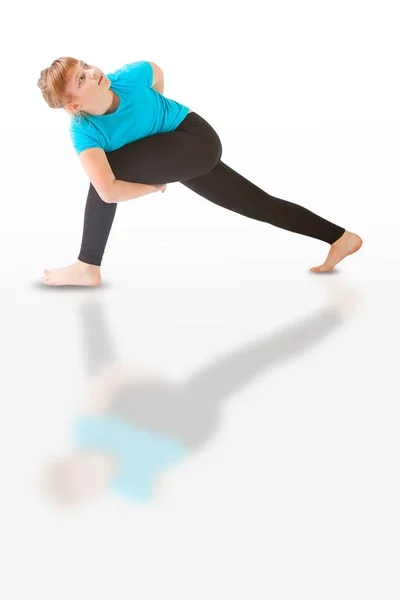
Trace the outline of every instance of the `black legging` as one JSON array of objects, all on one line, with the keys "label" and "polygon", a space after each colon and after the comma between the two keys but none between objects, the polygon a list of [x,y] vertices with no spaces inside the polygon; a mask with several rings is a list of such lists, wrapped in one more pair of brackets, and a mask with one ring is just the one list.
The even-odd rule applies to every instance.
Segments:
[{"label": "black legging", "polygon": [[[116,179],[147,184],[158,184],[179,182],[215,204],[250,218],[266,222],[275,226],[324,241],[331,244],[341,237],[345,229],[328,221],[299,205],[273,197],[236,172],[220,160],[222,153],[221,141],[212,126],[196,113],[192,111],[174,131],[150,136],[133,142],[106,154]],[[83,262],[100,266],[114,218],[117,207],[117,203],[105,203],[98,194],[92,184],[90,184],[84,215],[84,224],[81,248],[78,259]]]}]

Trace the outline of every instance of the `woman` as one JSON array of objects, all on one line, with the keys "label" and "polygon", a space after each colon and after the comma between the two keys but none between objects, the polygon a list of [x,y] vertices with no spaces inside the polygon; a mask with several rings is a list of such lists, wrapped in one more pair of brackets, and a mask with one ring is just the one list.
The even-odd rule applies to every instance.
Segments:
[{"label": "woman", "polygon": [[[360,248],[363,242],[360,237],[296,204],[271,196],[220,161],[223,149],[216,131],[199,115],[180,103],[164,97],[163,75],[161,69],[153,63],[145,61],[131,63],[106,76],[96,67],[69,57],[61,57],[41,72],[38,84],[47,103],[53,108],[64,108],[71,116],[70,134],[73,144],[91,181],[86,203],[81,249],[77,261],[66,267],[44,271],[43,282],[49,285],[99,285],[101,281],[100,267],[115,214],[117,203],[160,190],[164,193],[167,182],[179,182],[215,204],[250,218],[266,222],[278,227],[324,241],[331,245],[325,263],[311,269],[315,272],[331,271],[337,263]],[[111,181],[103,196],[98,180],[105,181],[107,176]],[[99,177],[100,165],[105,165]]]}]

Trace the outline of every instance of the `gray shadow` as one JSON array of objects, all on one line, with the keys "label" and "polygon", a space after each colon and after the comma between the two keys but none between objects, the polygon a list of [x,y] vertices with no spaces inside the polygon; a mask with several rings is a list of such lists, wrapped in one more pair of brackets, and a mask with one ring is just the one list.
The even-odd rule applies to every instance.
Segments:
[{"label": "gray shadow", "polygon": [[29,287],[32,289],[36,289],[44,292],[53,293],[58,293],[65,292],[73,294],[78,290],[80,293],[84,290],[87,290],[88,293],[93,293],[98,292],[103,289],[106,289],[111,287],[110,283],[102,280],[101,286],[69,285],[48,285],[39,280],[40,281],[31,281]]},{"label": "gray shadow", "polygon": [[[330,281],[320,284],[327,295],[325,305],[301,319],[270,334],[265,333],[211,361],[205,362],[178,384],[160,374],[146,373],[135,367],[134,358],[129,365],[122,365],[118,355],[117,345],[101,298],[86,299],[80,303],[77,312],[81,334],[82,358],[88,381],[88,389],[81,415],[77,416],[70,429],[75,452],[73,461],[63,463],[64,475],[60,475],[61,469],[58,462],[58,492],[64,499],[91,497],[108,487],[131,501],[145,503],[153,499],[155,481],[163,472],[185,460],[208,444],[221,426],[222,408],[237,391],[245,389],[256,377],[285,366],[290,377],[290,362],[313,349],[347,323],[358,313],[364,301],[363,292],[347,287],[329,272],[317,276],[327,275]],[[87,473],[95,468],[86,461],[90,453],[103,461],[101,469],[105,480],[95,481],[94,488],[82,494],[80,489],[66,490],[65,480],[81,479],[84,462],[86,482],[93,476]],[[105,457],[112,459],[112,470],[107,462]],[[54,466],[52,473],[54,488]]]}]

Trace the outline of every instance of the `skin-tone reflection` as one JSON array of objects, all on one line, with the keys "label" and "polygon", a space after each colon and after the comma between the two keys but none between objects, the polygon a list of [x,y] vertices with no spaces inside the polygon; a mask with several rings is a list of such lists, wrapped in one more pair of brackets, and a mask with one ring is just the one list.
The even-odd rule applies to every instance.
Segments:
[{"label": "skin-tone reflection", "polygon": [[203,367],[181,383],[170,382],[166,377],[141,371],[133,365],[124,366],[119,363],[100,300],[94,300],[81,305],[78,310],[82,332],[83,356],[88,378],[88,383],[83,410],[72,425],[71,433],[74,449],[66,455],[54,459],[46,465],[41,482],[47,494],[60,506],[73,507],[89,502],[108,490],[115,492],[122,498],[139,503],[147,503],[157,498],[160,492],[160,482],[169,472],[207,444],[218,431],[221,421],[221,410],[233,392],[246,385],[268,369],[276,369],[283,366],[290,371],[290,361],[309,351],[347,323],[362,305],[363,299],[362,292],[347,288],[331,273],[323,284],[326,295],[325,305],[297,322],[270,335],[264,335]]}]

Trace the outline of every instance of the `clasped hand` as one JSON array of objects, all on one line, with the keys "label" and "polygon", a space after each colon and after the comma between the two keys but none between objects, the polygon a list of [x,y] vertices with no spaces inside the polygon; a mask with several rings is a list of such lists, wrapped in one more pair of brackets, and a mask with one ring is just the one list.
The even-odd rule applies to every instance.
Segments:
[{"label": "clasped hand", "polygon": [[164,193],[166,188],[166,184],[154,184],[155,191],[159,191],[161,190],[163,194]]}]

